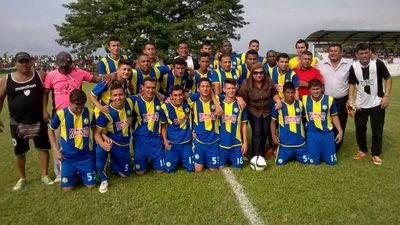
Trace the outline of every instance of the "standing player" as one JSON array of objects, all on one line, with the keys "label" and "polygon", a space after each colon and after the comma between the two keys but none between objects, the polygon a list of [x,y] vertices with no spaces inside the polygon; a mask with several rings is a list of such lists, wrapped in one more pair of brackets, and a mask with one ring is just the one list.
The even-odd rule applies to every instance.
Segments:
[{"label": "standing player", "polygon": [[[89,110],[85,105],[87,99],[85,93],[79,89],[74,89],[70,95],[70,106],[64,109],[57,111],[50,123],[48,133],[55,158],[61,162],[61,185],[64,192],[72,191],[77,181],[77,176],[80,177],[84,185],[91,189],[96,186],[96,175],[94,161],[94,153],[92,149],[93,140],[92,139],[91,128],[95,125],[93,111]],[[61,132],[59,143],[60,143],[60,148],[54,131],[59,128]]]},{"label": "standing player", "polygon": [[212,76],[212,72],[209,70],[210,64],[210,54],[206,53],[207,52],[202,52],[199,57],[198,64],[199,62],[199,69],[194,71],[194,76],[191,81],[190,79],[188,83],[192,83],[190,90],[191,94],[192,93],[198,92],[197,87],[199,82],[201,78],[207,78],[211,80]]},{"label": "standing player", "polygon": [[[212,55],[212,45],[210,41],[207,40],[203,42],[200,47],[200,55],[197,59],[198,62],[200,63],[200,60],[203,54],[203,53],[207,53],[209,56],[209,65],[208,70],[211,71],[215,69],[218,64],[218,59],[214,58]],[[201,67],[201,66],[199,63],[199,67]]]},{"label": "standing player", "polygon": [[[260,56],[259,56],[258,52],[260,48],[260,42],[256,39],[252,39],[249,43],[248,47],[248,51],[251,50],[253,50],[257,52],[257,60],[258,62],[263,64],[267,62],[266,61],[264,57]],[[244,64],[246,61],[247,56],[247,52],[245,53],[238,54],[236,55],[240,60],[241,64]]]},{"label": "standing player", "polygon": [[[297,56],[290,59],[289,64],[289,68],[293,69],[298,66],[299,62],[300,64],[300,59],[303,52],[308,50],[309,46],[308,42],[302,39],[300,39],[296,42],[295,46],[297,54]],[[317,63],[317,59],[314,57],[313,56],[311,66],[315,66]]]},{"label": "standing player", "polygon": [[143,54],[149,55],[152,67],[156,67],[165,65],[164,60],[158,56],[157,57],[157,53],[155,45],[153,42],[147,42],[144,46],[142,52],[143,50]]},{"label": "standing player", "polygon": [[244,79],[246,79],[250,77],[250,72],[254,64],[255,66],[256,62],[257,64],[258,52],[254,50],[250,50],[245,53],[246,57],[244,63],[238,67],[239,72],[240,74],[241,82],[238,83],[242,83]]},{"label": "standing player", "polygon": [[130,175],[131,171],[131,160],[129,150],[129,146],[131,138],[131,132],[130,128],[132,123],[133,103],[131,99],[127,98],[123,88],[121,84],[117,83],[110,87],[111,97],[111,102],[109,105],[109,113],[105,113],[101,112],[96,121],[95,138],[97,143],[96,150],[96,167],[100,178],[101,184],[99,188],[100,193],[104,193],[108,191],[109,182],[105,172],[105,168],[107,157],[107,153],[111,153],[111,162],[110,167],[112,172],[122,177],[126,177]]},{"label": "standing player", "polygon": [[99,75],[111,74],[112,73],[117,71],[119,61],[122,59],[128,60],[128,58],[126,55],[122,55],[120,54],[121,46],[121,41],[118,37],[114,36],[109,37],[109,38],[107,42],[107,46],[109,54],[106,56],[101,58],[98,64],[98,71]]},{"label": "standing player", "polygon": [[271,78],[273,81],[275,85],[278,92],[280,98],[283,98],[283,86],[286,82],[290,81],[293,82],[296,88],[296,99],[299,99],[298,90],[298,79],[297,75],[293,70],[289,68],[288,64],[289,60],[289,56],[285,53],[279,53],[277,57],[277,67],[275,67],[272,71]]},{"label": "standing player", "polygon": [[188,81],[189,77],[189,72],[187,71],[185,59],[178,57],[173,60],[173,67],[172,71],[170,71],[164,74],[162,74],[162,79],[160,87],[160,93],[164,95],[164,97],[168,97],[169,94],[174,85],[180,85],[183,87],[185,87]]},{"label": "standing player", "polygon": [[232,78],[239,83],[240,79],[240,74],[238,70],[231,67],[232,65],[231,56],[229,55],[221,55],[219,59],[220,67],[220,68],[213,71],[212,77],[212,81],[213,89],[215,94],[219,94],[222,92],[222,88],[225,80],[228,78]]},{"label": "standing player", "polygon": [[154,169],[157,173],[161,173],[165,170],[164,152],[162,139],[160,135],[161,128],[160,123],[161,102],[155,96],[156,84],[156,80],[151,77],[144,78],[144,83],[142,87],[142,96],[132,96],[134,103],[134,107],[137,117],[137,126],[135,132],[135,140],[134,144],[135,156],[134,162],[135,166],[136,174],[140,175],[144,175],[147,169],[147,165],[150,159]]},{"label": "standing player", "polygon": [[212,100],[212,96],[211,81],[206,78],[201,78],[198,87],[200,93],[191,94],[189,99],[193,110],[193,130],[195,137],[193,142],[193,146],[195,169],[196,172],[201,172],[205,165],[211,170],[217,170],[219,165],[219,158],[218,154],[219,148],[219,123],[217,117],[216,108],[220,107],[218,102]]},{"label": "standing player", "polygon": [[264,67],[266,71],[270,76],[272,75],[272,71],[277,65],[277,55],[276,51],[272,50],[268,50],[266,56],[266,61],[264,65]]},{"label": "standing player", "polygon": [[[284,97],[282,103],[282,108],[278,110],[273,106],[271,116],[272,120],[271,125],[271,132],[273,141],[278,147],[276,162],[277,165],[285,165],[290,158],[295,157],[297,161],[304,164],[308,163],[308,153],[305,141],[305,134],[302,122],[302,114],[303,106],[301,101],[295,99],[295,85],[291,82],[286,82],[283,87]],[[277,124],[279,127],[279,138],[277,135]]]},{"label": "standing player", "polygon": [[243,157],[247,152],[248,147],[247,142],[247,113],[246,108],[242,110],[236,100],[235,94],[237,90],[237,85],[234,79],[229,78],[225,80],[224,87],[225,96],[224,97],[224,101],[220,104],[223,110],[223,114],[220,119],[220,132],[219,155],[220,164],[219,168],[222,169],[224,168],[228,160],[229,160],[234,168],[243,168]]},{"label": "standing player", "polygon": [[192,147],[192,140],[191,117],[190,106],[186,100],[184,100],[184,91],[183,87],[179,85],[175,85],[172,89],[170,95],[170,103],[163,104],[161,107],[162,133],[163,141],[165,149],[165,155],[166,171],[170,173],[175,171],[177,164],[181,161],[183,166],[187,171],[192,172],[194,171],[194,167]]},{"label": "standing player", "polygon": [[[329,96],[323,94],[321,81],[317,79],[314,79],[309,82],[310,92],[311,94],[307,96],[303,96],[302,101],[303,102],[307,121],[306,127],[307,131],[306,140],[309,153],[309,162],[315,165],[319,165],[321,159],[330,165],[336,165],[337,160],[336,153],[335,144],[341,141],[343,137],[343,132],[341,128],[340,122],[337,116],[337,109],[333,97]],[[335,138],[333,131],[333,125],[337,128],[338,132],[337,136]]]}]

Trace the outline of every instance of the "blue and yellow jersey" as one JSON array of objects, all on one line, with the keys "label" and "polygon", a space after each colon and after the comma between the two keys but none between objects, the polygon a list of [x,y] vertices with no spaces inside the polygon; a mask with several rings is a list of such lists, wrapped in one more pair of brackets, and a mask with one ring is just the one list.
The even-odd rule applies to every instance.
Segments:
[{"label": "blue and yellow jersey", "polygon": [[61,151],[63,155],[66,159],[83,159],[86,157],[90,157],[92,149],[93,140],[92,139],[91,128],[95,123],[93,113],[93,111],[85,107],[80,115],[75,115],[68,106],[67,108],[57,111],[50,123],[49,127],[54,130],[60,127],[60,141]]},{"label": "blue and yellow jersey", "polygon": [[215,57],[210,57],[210,65],[208,69],[211,73],[215,68],[218,68],[218,59],[213,58]]},{"label": "blue and yellow jersey", "polygon": [[167,137],[170,142],[176,144],[181,144],[189,142],[192,140],[191,116],[190,105],[185,99],[181,106],[177,107],[170,103],[162,105],[161,117],[161,121],[164,121],[164,123],[167,123]]},{"label": "blue and yellow jersey", "polygon": [[106,135],[111,139],[112,139],[114,144],[121,146],[128,146],[130,142],[131,136],[131,128],[133,109],[133,101],[129,97],[125,101],[125,106],[121,109],[117,109],[109,105],[109,113],[105,114],[101,111],[96,120],[96,126],[106,130]]},{"label": "blue and yellow jersey", "polygon": [[[92,89],[91,94],[96,97],[102,105],[108,105],[110,102],[111,93],[109,87],[113,84],[108,84],[104,81],[100,81],[100,82],[96,84],[96,86]],[[126,94],[126,97],[130,97],[129,82],[126,80],[125,79],[122,85]],[[113,82],[117,82],[119,81],[115,81]]]},{"label": "blue and yellow jersey", "polygon": [[208,78],[211,82],[212,78],[212,72],[210,71],[204,74],[200,73],[197,69],[194,73],[194,76],[192,81],[187,83],[192,83],[191,86],[190,91],[191,93],[195,93],[199,91],[197,91],[197,86],[201,78]]},{"label": "blue and yellow jersey", "polygon": [[242,133],[241,131],[242,123],[247,123],[247,113],[246,109],[241,110],[236,100],[230,103],[222,102],[221,106],[224,112],[220,119],[220,142],[219,146],[226,149],[230,149],[230,148],[242,145]]},{"label": "blue and yellow jersey", "polygon": [[[231,58],[232,64],[232,68],[237,68],[240,64],[241,66],[241,62],[240,58],[235,55],[234,54]],[[220,61],[216,60],[214,62],[214,70],[220,69],[219,62]]]},{"label": "blue and yellow jersey", "polygon": [[156,137],[160,136],[161,132],[160,114],[162,109],[161,108],[161,103],[159,99],[155,98],[149,102],[145,100],[142,96],[130,96],[134,104],[134,109],[136,113],[137,118],[137,122],[135,130],[135,136],[139,136]]},{"label": "blue and yellow jersey", "polygon": [[[293,69],[300,63],[298,58],[297,56],[292,58],[289,61],[289,68]],[[312,59],[311,66],[314,67],[317,63],[318,62],[316,58],[314,56]]]},{"label": "blue and yellow jersey", "polygon": [[116,60],[112,59],[109,55],[106,56],[101,58],[98,63],[98,74],[101,75],[109,74],[117,71],[118,65],[119,62],[121,58],[126,60],[129,58],[125,55],[120,55],[118,59]]},{"label": "blue and yellow jersey", "polygon": [[272,80],[272,73],[273,69],[277,67],[277,65],[276,65],[273,67],[272,67],[267,63],[264,64],[264,68],[266,72],[267,74],[268,72],[268,74],[271,78]]},{"label": "blue and yellow jersey", "polygon": [[141,90],[140,91],[141,85],[145,84],[144,83],[144,79],[147,77],[152,77],[156,79],[157,80],[156,89],[158,91],[160,87],[160,82],[162,78],[161,75],[167,73],[171,70],[169,66],[158,66],[160,67],[156,67],[150,68],[149,74],[145,74],[138,68],[132,69],[132,74],[130,78],[130,88],[132,95],[138,94]]},{"label": "blue and yellow jersey", "polygon": [[217,84],[220,86],[221,94],[223,91],[223,87],[224,81],[228,78],[233,78],[239,85],[242,83],[239,83],[241,80],[240,74],[238,70],[236,69],[231,69],[231,71],[230,72],[226,72],[221,69],[217,69],[219,70],[214,70],[212,76],[212,84]]},{"label": "blue and yellow jersey", "polygon": [[[240,53],[242,54],[237,54],[236,57],[238,57],[240,59],[241,65],[245,64],[246,62],[246,53]],[[258,62],[263,64],[266,63],[266,58],[262,56],[258,56]]]},{"label": "blue and yellow jersey", "polygon": [[274,104],[272,107],[271,118],[278,121],[280,145],[287,147],[299,147],[305,145],[305,134],[304,129],[302,123],[302,114],[303,106],[301,101],[295,100],[291,105],[282,101],[282,109],[276,110]]},{"label": "blue and yellow jersey", "polygon": [[328,132],[332,130],[333,128],[332,120],[331,116],[337,115],[337,111],[336,104],[333,97],[325,95],[318,101],[314,101],[310,95],[306,96],[303,96],[302,100],[304,107],[307,120],[306,127],[307,131],[319,131]]},{"label": "blue and yellow jersey", "polygon": [[219,122],[215,113],[215,106],[212,100],[205,102],[201,99],[199,93],[191,94],[190,93],[188,101],[193,111],[193,129],[196,136],[196,140],[202,143],[207,144],[211,144],[216,143],[219,139]]},{"label": "blue and yellow jersey", "polygon": [[249,78],[251,71],[248,69],[247,64],[247,63],[243,64],[238,67],[238,70],[240,74],[240,81],[238,83],[242,84],[244,80],[248,78]]},{"label": "blue and yellow jersey", "polygon": [[281,74],[278,69],[278,67],[276,67],[272,69],[272,73],[271,78],[273,81],[280,97],[281,98],[283,98],[283,86],[286,82],[290,82],[289,81],[294,83],[295,88],[298,88],[298,77],[296,73],[291,69],[287,69],[289,70],[285,73],[287,74]]},{"label": "blue and yellow jersey", "polygon": [[185,88],[187,87],[186,85],[188,81],[189,77],[189,75],[187,71],[186,70],[182,77],[179,77],[179,78],[174,75],[173,71],[170,71],[162,75],[162,81],[160,85],[160,90],[158,91],[166,97],[168,97],[170,93],[170,90],[176,85],[180,85]]}]

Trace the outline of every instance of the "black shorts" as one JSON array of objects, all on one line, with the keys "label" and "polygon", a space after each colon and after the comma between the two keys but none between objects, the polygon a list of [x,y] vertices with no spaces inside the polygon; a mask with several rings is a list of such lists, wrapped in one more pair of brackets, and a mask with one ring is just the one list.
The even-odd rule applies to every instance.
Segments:
[{"label": "black shorts", "polygon": [[[14,152],[16,156],[24,155],[29,149],[29,139],[27,140],[19,138],[16,131],[17,131],[17,125],[10,125],[10,128],[12,140],[12,144],[14,148]],[[39,137],[33,139],[35,147],[36,148],[40,150],[49,150],[51,146],[49,140],[47,130],[47,124],[43,123],[41,123],[41,128],[39,133]]]}]

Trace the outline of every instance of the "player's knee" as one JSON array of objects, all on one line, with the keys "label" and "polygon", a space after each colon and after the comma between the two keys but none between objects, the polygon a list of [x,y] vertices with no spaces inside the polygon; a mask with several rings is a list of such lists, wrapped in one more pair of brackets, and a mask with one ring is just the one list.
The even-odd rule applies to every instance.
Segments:
[{"label": "player's knee", "polygon": [[70,187],[63,187],[62,189],[64,193],[67,193],[73,191],[74,187],[72,186]]}]

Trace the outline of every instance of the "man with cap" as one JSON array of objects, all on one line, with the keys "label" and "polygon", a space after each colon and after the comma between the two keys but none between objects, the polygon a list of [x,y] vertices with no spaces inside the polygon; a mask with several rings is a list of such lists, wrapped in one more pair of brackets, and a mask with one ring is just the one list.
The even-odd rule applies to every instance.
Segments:
[{"label": "man with cap", "polygon": [[[44,83],[43,102],[42,106],[43,114],[43,120],[48,123],[49,121],[49,113],[47,109],[48,105],[49,95],[51,89],[53,92],[53,107],[52,112],[53,114],[57,111],[68,107],[70,103],[69,98],[70,93],[75,89],[81,89],[83,81],[96,83],[102,78],[95,76],[84,70],[80,69],[74,67],[72,58],[70,54],[64,51],[59,53],[56,57],[56,64],[58,68],[50,72],[45,76]],[[60,161],[54,158],[54,170],[56,177],[56,182],[60,182]],[[56,133],[57,140],[59,140],[60,134],[60,130],[57,128]]]},{"label": "man with cap", "polygon": [[[16,156],[15,161],[18,174],[20,178],[12,190],[16,191],[22,189],[26,184],[26,173],[25,169],[26,159],[25,153],[29,150],[29,139],[33,139],[35,146],[38,151],[38,155],[41,173],[41,179],[44,184],[49,185],[54,183],[48,176],[49,154],[50,145],[47,133],[47,128],[42,118],[42,110],[36,105],[41,103],[43,90],[44,90],[42,82],[43,75],[33,70],[33,63],[29,54],[25,52],[18,52],[15,57],[16,72],[8,74],[0,80],[0,113],[2,109],[5,97],[7,96],[8,105],[10,117],[10,131],[14,148],[14,152]],[[0,120],[0,132],[2,132],[4,127]],[[22,131],[28,129],[32,132],[27,133]],[[27,129],[22,129],[23,127]]]}]

